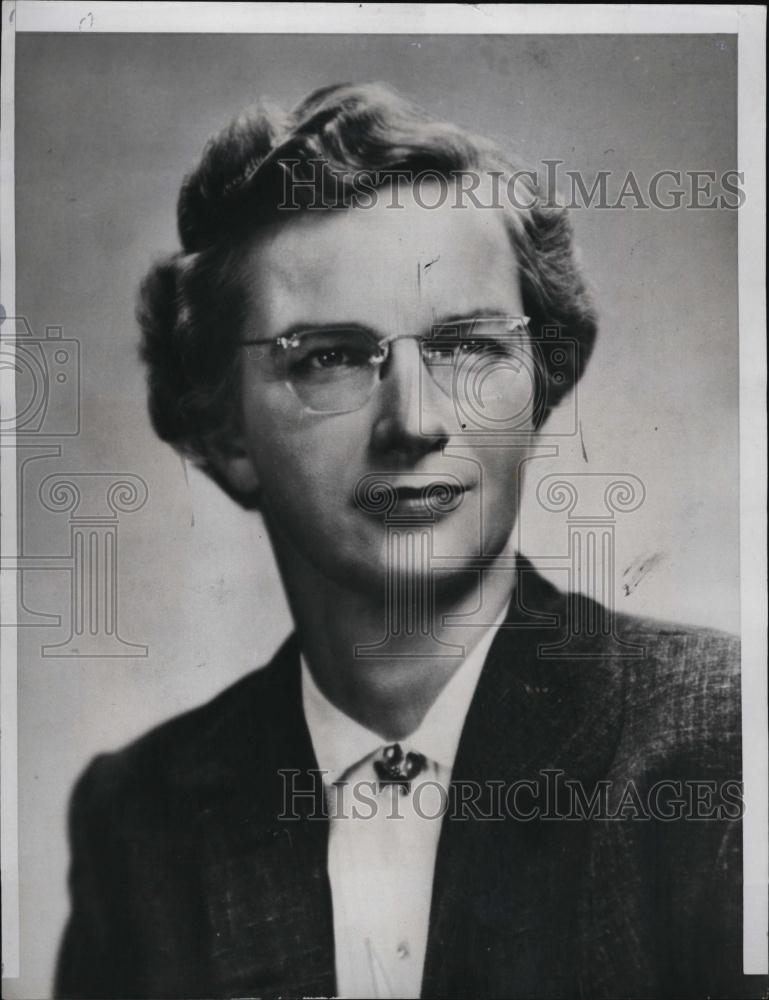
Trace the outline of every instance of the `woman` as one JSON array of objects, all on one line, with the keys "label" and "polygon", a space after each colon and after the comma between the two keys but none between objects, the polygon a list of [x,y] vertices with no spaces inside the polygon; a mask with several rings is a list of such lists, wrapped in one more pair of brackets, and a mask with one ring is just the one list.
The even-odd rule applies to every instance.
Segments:
[{"label": "woman", "polygon": [[[261,110],[240,117],[209,144],[178,199],[181,251],[153,268],[144,284],[140,314],[152,419],[158,434],[207,472],[238,502],[264,516],[297,628],[273,661],[212,701],[90,765],[72,799],[73,911],[60,956],[58,994],[64,996],[697,996],[739,989],[739,728],[736,642],[726,636],[615,615],[586,597],[560,594],[514,552],[520,485],[545,421],[584,371],[596,333],[595,311],[573,255],[567,215],[486,141],[439,121],[381,85],[329,87],[312,95],[291,115]],[[674,811],[688,781],[717,786],[706,821],[692,824],[691,804]]]}]

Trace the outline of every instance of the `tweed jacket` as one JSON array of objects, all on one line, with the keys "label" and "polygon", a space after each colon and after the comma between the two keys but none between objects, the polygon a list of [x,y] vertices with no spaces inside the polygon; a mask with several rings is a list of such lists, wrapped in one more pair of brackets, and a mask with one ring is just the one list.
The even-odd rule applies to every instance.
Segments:
[{"label": "tweed jacket", "polygon": [[[734,791],[740,781],[739,648],[735,638],[719,633],[610,614],[591,600],[558,592],[523,561],[509,617],[494,638],[464,727],[452,776],[452,788],[472,782],[481,790],[468,815],[444,817],[436,862],[422,996],[448,998],[755,997],[766,989],[766,980],[741,976],[741,809]],[[60,951],[55,990],[60,998],[327,997],[335,995],[332,901],[326,867],[328,829],[312,746],[302,712],[298,642],[292,636],[267,666],[248,675],[210,702],[159,727],[118,753],[97,757],[76,785],[70,814],[72,910]],[[494,811],[512,786],[519,811]],[[307,792],[285,809],[287,772],[294,787]],[[591,796],[605,794],[612,815],[591,809]],[[642,816],[656,794],[655,815]]]}]

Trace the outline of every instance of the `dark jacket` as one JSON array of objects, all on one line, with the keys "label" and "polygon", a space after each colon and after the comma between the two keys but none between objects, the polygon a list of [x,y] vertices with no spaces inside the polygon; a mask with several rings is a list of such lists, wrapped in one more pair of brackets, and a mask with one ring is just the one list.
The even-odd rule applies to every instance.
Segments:
[{"label": "dark jacket", "polygon": [[[476,781],[479,796],[463,805],[465,818],[444,819],[437,858],[423,986],[424,997],[755,997],[766,988],[766,980],[741,976],[741,878],[739,656],[737,639],[718,633],[611,614],[584,598],[560,594],[523,562],[513,607],[492,645],[463,730],[452,779],[454,788]],[[78,782],[71,806],[72,913],[61,948],[55,992],[62,997],[315,997],[335,995],[332,907],[326,864],[328,826],[312,747],[302,711],[298,646],[292,637],[267,667],[250,674],[210,702],[159,727],[124,750],[96,758]],[[308,792],[286,808],[286,783]]]}]

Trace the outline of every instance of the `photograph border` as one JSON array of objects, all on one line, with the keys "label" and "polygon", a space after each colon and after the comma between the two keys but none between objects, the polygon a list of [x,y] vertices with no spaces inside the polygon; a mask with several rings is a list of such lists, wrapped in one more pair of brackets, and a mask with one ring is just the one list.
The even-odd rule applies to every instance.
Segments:
[{"label": "photograph border", "polygon": [[[2,124],[0,132],[0,263],[0,320],[16,316],[14,200],[14,50],[17,32],[246,33],[423,34],[736,34],[738,38],[738,170],[742,173],[746,207],[739,215],[740,525],[742,728],[744,803],[743,961],[745,974],[769,973],[769,889],[767,676],[766,450],[765,139],[765,51],[766,10],[763,6],[653,5],[481,5],[424,4],[144,3],[26,0],[2,0]],[[16,627],[10,624],[0,629],[1,814],[3,978],[19,978],[19,886],[17,644]],[[0,574],[0,619],[14,622],[17,599],[17,514],[15,441],[5,435],[0,450],[3,568]],[[0,396],[5,414],[15,412],[14,371],[6,367],[0,370]],[[0,328],[4,349],[12,353],[14,330]]]}]

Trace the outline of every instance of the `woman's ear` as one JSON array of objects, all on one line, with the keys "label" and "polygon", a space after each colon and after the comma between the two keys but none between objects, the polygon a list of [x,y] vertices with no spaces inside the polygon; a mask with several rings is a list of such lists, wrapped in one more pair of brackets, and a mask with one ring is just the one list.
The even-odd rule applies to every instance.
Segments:
[{"label": "woman's ear", "polygon": [[206,458],[207,471],[226,491],[229,495],[237,499],[243,506],[254,507],[259,493],[259,480],[254,463],[240,436],[235,436],[222,443],[218,443],[209,447]]}]

